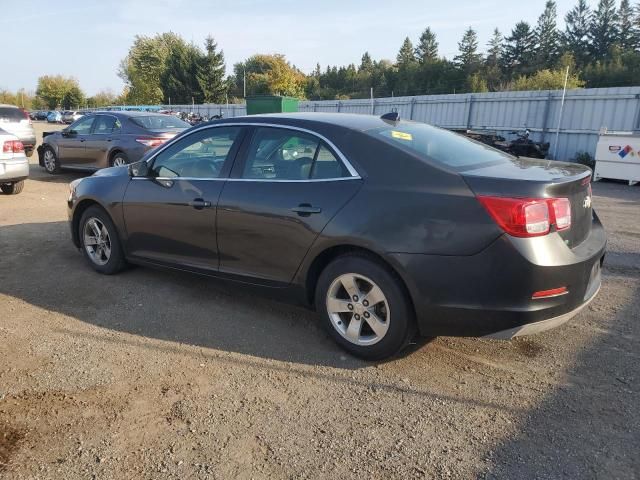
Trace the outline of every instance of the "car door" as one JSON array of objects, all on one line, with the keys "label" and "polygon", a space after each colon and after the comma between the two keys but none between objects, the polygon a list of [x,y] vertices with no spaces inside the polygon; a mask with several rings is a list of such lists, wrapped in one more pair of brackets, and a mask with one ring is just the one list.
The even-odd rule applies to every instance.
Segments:
[{"label": "car door", "polygon": [[219,196],[245,129],[238,126],[213,126],[195,131],[164,147],[151,160],[149,176],[143,177],[133,177],[126,190],[123,201],[123,211],[127,234],[126,249],[129,256],[160,264],[179,266],[186,269],[208,272],[218,271],[218,250],[216,236],[216,215]]},{"label": "car door", "polygon": [[329,221],[357,191],[361,185],[360,178],[347,161],[328,141],[308,131],[286,127],[260,126],[253,129],[234,168],[231,178],[226,183],[219,202],[217,223],[221,273],[251,278],[259,283],[278,285],[290,282],[313,242]]},{"label": "car door", "polygon": [[58,157],[62,165],[80,167],[86,167],[88,164],[85,146],[86,141],[90,134],[95,117],[91,115],[82,118],[72,124],[61,132],[61,136],[58,142]]},{"label": "car door", "polygon": [[120,123],[114,115],[100,114],[96,116],[92,130],[88,136],[85,143],[87,166],[99,168],[105,168],[110,166],[108,157],[113,141],[113,136],[118,134],[120,127]]}]

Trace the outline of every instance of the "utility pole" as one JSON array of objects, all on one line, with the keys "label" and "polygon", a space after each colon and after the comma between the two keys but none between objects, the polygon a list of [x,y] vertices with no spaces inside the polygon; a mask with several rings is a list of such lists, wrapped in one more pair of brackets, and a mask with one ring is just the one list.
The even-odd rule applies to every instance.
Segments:
[{"label": "utility pole", "polygon": [[374,100],[373,91],[373,87],[371,87],[370,90],[371,108],[371,115],[375,114],[374,113]]},{"label": "utility pole", "polygon": [[247,99],[246,98],[246,67],[243,67],[243,98]]},{"label": "utility pole", "polygon": [[559,112],[558,121],[555,138],[553,159],[557,161],[557,155],[559,135],[564,105],[569,73],[569,66],[567,66],[565,76],[564,86],[562,96],[560,108]]}]

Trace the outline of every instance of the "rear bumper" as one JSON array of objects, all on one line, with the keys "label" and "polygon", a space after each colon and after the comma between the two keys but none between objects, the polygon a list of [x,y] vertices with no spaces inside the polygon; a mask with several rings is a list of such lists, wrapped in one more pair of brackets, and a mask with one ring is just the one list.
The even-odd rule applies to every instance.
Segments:
[{"label": "rear bumper", "polygon": [[518,336],[523,336],[537,334],[560,326],[572,319],[576,315],[593,300],[599,291],[600,284],[592,296],[586,301],[573,310],[564,314],[548,319],[526,324],[521,326],[487,335],[484,337],[488,338],[508,340]]},{"label": "rear bumper", "polygon": [[[557,326],[578,313],[596,294],[600,286],[600,267],[604,258],[606,243],[606,233],[595,215],[590,236],[575,249],[568,248],[557,234],[525,239],[503,235],[484,250],[472,256],[444,256],[405,254],[390,254],[405,282],[414,304],[420,332],[427,336],[445,335],[458,336],[487,336],[497,334],[505,338],[532,333]],[[569,294],[548,298],[532,299],[533,292],[565,286]]]},{"label": "rear bumper", "polygon": [[29,164],[28,159],[25,157],[23,158],[8,160],[0,160],[0,183],[4,183],[23,180],[29,176]]}]

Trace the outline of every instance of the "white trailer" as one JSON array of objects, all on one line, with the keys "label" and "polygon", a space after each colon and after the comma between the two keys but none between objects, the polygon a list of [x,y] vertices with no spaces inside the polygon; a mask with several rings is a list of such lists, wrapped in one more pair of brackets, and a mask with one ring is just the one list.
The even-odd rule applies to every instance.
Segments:
[{"label": "white trailer", "polygon": [[617,132],[601,131],[597,145],[595,157],[596,162],[594,176],[595,181],[604,178],[626,180],[632,185],[640,182],[640,133],[624,132]]}]

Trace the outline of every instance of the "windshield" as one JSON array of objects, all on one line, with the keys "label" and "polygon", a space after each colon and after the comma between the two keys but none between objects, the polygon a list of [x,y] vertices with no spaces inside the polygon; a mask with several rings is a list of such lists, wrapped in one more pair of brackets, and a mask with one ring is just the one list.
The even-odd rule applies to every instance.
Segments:
[{"label": "windshield", "polygon": [[446,130],[421,123],[404,122],[397,125],[379,128],[366,132],[394,145],[454,169],[464,169],[482,164],[499,162],[511,159],[507,154],[483,144]]},{"label": "windshield", "polygon": [[188,128],[192,126],[189,123],[185,122],[178,118],[171,115],[151,115],[147,116],[141,116],[131,117],[131,121],[135,124],[146,129],[153,130],[165,129]]}]

